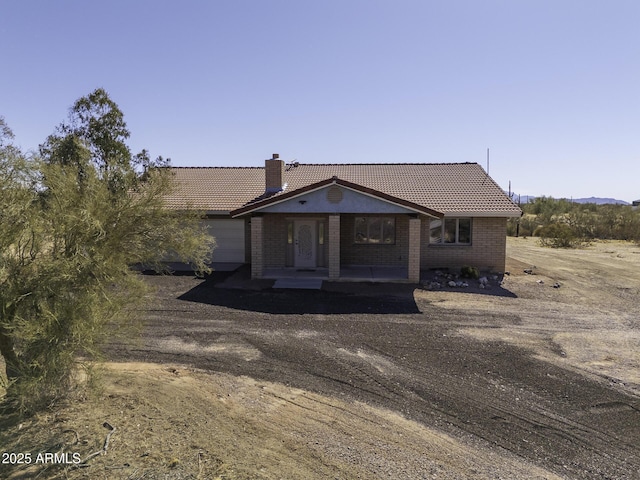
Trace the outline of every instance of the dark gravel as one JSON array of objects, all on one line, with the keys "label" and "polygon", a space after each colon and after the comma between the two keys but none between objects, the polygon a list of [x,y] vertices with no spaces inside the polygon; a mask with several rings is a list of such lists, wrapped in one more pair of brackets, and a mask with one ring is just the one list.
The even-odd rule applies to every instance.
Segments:
[{"label": "dark gravel", "polygon": [[[490,316],[442,309],[425,301],[417,303],[412,294],[413,286],[351,285],[345,291],[261,290],[253,291],[215,287],[222,278],[212,276],[207,282],[188,276],[166,277],[148,275],[147,280],[159,289],[157,299],[145,314],[146,324],[141,343],[114,343],[107,348],[111,359],[127,361],[178,362],[205,369],[277,382],[327,395],[336,395],[387,408],[473,444],[508,450],[567,479],[640,479],[640,400],[611,381],[585,375],[536,359],[530,351],[499,342],[482,342],[455,334],[458,327],[470,324],[488,328],[518,324],[518,316],[496,313]],[[168,343],[196,345],[195,349],[164,348]],[[242,351],[254,353],[243,357]]]}]

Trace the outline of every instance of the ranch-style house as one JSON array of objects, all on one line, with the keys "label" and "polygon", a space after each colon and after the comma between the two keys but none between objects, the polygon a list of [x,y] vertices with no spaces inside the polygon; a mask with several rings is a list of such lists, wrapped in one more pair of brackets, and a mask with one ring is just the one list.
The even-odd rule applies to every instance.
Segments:
[{"label": "ranch-style house", "polygon": [[295,162],[287,164],[276,154],[261,167],[172,167],[176,189],[166,200],[169,207],[179,209],[195,209],[205,214],[205,221],[217,244],[213,254],[213,265],[250,264],[252,278],[276,278],[300,272],[335,281],[359,278],[363,272],[374,272],[373,279],[419,282],[422,269],[453,269],[468,265],[483,270],[499,272],[505,268],[506,226],[508,217],[520,217],[521,211],[477,163],[306,164]]}]

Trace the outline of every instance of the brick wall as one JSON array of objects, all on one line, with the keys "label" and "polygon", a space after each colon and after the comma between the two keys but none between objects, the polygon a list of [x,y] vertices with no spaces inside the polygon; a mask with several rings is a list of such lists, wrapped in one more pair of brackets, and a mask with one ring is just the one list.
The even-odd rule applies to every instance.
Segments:
[{"label": "brick wall", "polygon": [[409,237],[408,260],[408,280],[414,282],[419,282],[420,278],[420,265],[421,243],[421,218],[409,218],[409,231],[408,233]]},{"label": "brick wall", "polygon": [[[342,214],[339,221],[340,235],[339,253],[340,253],[340,265],[366,265],[407,266],[409,250],[408,244],[409,226],[409,218],[405,215],[395,216],[396,236],[396,243],[392,245],[370,245],[354,243],[355,227],[354,221],[355,215]],[[330,260],[328,245],[330,241],[328,237],[330,216],[320,215],[283,215],[274,214],[261,217],[263,221],[263,263],[265,268],[281,268],[287,266],[287,222],[298,218],[314,218],[325,221],[325,246],[326,266],[329,266]]]},{"label": "brick wall", "polygon": [[329,278],[333,280],[338,279],[340,275],[340,269],[341,265],[340,260],[340,254],[341,242],[340,242],[342,217],[339,215],[330,215],[328,219],[328,234],[327,238],[328,250],[328,256]]},{"label": "brick wall", "polygon": [[[325,221],[325,240],[324,245],[316,245],[317,251],[317,259],[319,266],[326,262],[327,242],[326,238],[327,234],[328,216],[324,215],[288,214],[267,214],[262,217],[264,221],[263,234],[264,264],[266,268],[282,268],[286,266],[293,266],[293,258],[287,259],[287,243],[288,231],[287,226],[288,222],[293,221],[298,218],[321,220]],[[317,224],[316,226],[316,242],[318,235]],[[323,248],[323,252],[319,251]]]},{"label": "brick wall", "polygon": [[251,274],[252,278],[262,278],[264,265],[263,263],[264,259],[263,250],[263,217],[253,217],[251,221],[251,243],[253,247],[251,254]]},{"label": "brick wall", "polygon": [[396,266],[407,267],[408,253],[409,217],[405,215],[398,215],[394,216],[395,220],[396,238],[396,243],[391,245],[359,244],[355,243],[355,215],[342,214],[340,225],[341,230],[340,259],[342,265],[373,265]]},{"label": "brick wall", "polygon": [[245,219],[245,263],[251,263],[252,259],[251,255],[252,255],[251,249],[252,239],[251,227],[251,223],[249,219]]},{"label": "brick wall", "polygon": [[[429,245],[429,219],[421,216],[420,239],[420,264],[422,269],[435,268],[459,268],[464,265],[473,266],[483,270],[504,271],[506,246],[506,218],[473,218],[472,223],[472,246],[444,245]],[[354,243],[354,215],[341,214],[340,219],[340,243],[339,248],[341,265],[381,265],[407,267],[409,252],[409,217],[405,215],[395,215],[396,235],[396,243],[392,245],[370,245]],[[286,254],[287,250],[287,222],[297,215],[267,215],[260,217],[262,237],[260,259],[263,268],[281,268],[287,265]],[[329,234],[329,216],[320,216],[299,215],[303,218],[315,218],[325,220],[325,253],[328,254]],[[257,241],[255,229],[251,227],[251,243]],[[255,262],[255,254],[252,254],[252,269]],[[326,266],[330,266],[328,257]]]},{"label": "brick wall", "polygon": [[264,249],[264,263],[266,268],[281,268],[285,266],[286,262],[287,232],[287,222],[285,217],[280,215],[266,215],[263,217],[264,221],[263,247]]},{"label": "brick wall", "polygon": [[439,244],[435,245],[429,245],[429,218],[423,218],[422,227],[422,233],[421,264],[422,268],[459,268],[465,265],[476,267],[482,270],[499,271],[504,271],[506,250],[506,218],[477,218],[472,218],[472,245],[468,246],[448,245]]}]

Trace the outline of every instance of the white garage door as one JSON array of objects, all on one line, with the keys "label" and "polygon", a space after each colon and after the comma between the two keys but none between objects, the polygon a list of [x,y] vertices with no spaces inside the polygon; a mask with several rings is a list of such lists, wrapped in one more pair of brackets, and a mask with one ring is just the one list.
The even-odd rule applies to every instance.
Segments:
[{"label": "white garage door", "polygon": [[213,252],[213,263],[245,263],[245,227],[244,220],[226,219],[206,219],[204,222],[209,232],[216,239],[216,247]]}]

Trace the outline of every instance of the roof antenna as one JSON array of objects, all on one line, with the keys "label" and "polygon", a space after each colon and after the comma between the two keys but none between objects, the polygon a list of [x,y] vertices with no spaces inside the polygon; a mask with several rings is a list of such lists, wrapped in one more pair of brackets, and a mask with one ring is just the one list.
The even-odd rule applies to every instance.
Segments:
[{"label": "roof antenna", "polygon": [[299,161],[298,163],[297,158],[294,158],[287,166],[286,171],[289,171],[293,168],[295,168],[299,166]]}]

